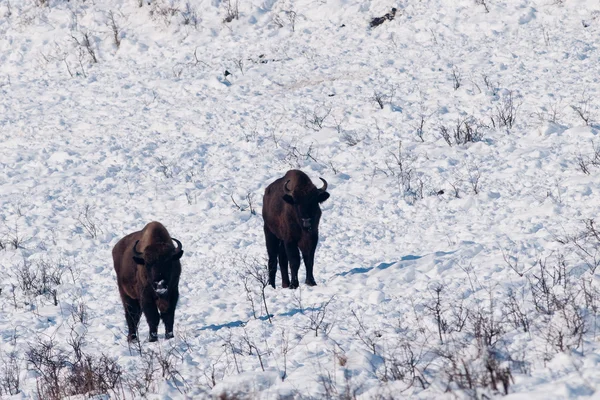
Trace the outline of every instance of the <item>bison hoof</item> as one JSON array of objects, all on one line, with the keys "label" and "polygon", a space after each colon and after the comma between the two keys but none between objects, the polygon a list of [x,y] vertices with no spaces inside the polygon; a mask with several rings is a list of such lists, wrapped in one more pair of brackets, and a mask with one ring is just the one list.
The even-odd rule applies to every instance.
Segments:
[{"label": "bison hoof", "polygon": [[137,335],[135,334],[129,334],[127,338],[128,342],[134,342],[138,340]]},{"label": "bison hoof", "polygon": [[297,289],[299,287],[299,283],[297,282],[291,282],[291,284],[289,286],[290,289]]},{"label": "bison hoof", "polygon": [[173,332],[166,332],[165,334],[165,338],[166,340],[171,339],[175,336],[174,335]]},{"label": "bison hoof", "polygon": [[309,280],[307,279],[305,283],[310,286],[317,286],[316,282],[313,280]]},{"label": "bison hoof", "polygon": [[156,342],[158,339],[158,334],[156,333],[150,333],[149,338],[149,342]]}]

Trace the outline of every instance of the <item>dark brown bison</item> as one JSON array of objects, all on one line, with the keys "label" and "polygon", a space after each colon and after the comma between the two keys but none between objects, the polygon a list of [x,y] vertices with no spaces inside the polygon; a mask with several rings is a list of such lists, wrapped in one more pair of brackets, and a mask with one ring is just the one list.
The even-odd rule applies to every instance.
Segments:
[{"label": "dark brown bison", "polygon": [[[154,343],[158,338],[157,330],[161,318],[165,326],[165,340],[173,337],[174,314],[179,295],[178,284],[181,272],[181,265],[179,261],[183,254],[181,242],[171,237],[165,227],[160,222],[150,222],[142,230],[130,234],[121,239],[115,246],[112,253],[119,291],[125,311],[125,315],[128,328],[128,341],[137,340],[137,328],[143,311],[149,327],[149,341]],[[173,241],[177,243],[177,247],[174,246]]]},{"label": "dark brown bison", "polygon": [[[316,285],[313,273],[314,257],[318,241],[318,228],[321,212],[319,204],[328,199],[330,195],[327,191],[327,182],[322,178],[323,188],[317,188],[306,174],[299,170],[290,170],[283,177],[276,180],[267,187],[263,199],[263,208],[264,230],[268,255],[269,282],[274,288],[278,258],[282,277],[282,286],[294,289],[299,286],[298,273],[300,262],[300,248],[306,269],[306,284],[312,286]],[[288,274],[288,261],[290,266],[292,278],[291,283]]]}]

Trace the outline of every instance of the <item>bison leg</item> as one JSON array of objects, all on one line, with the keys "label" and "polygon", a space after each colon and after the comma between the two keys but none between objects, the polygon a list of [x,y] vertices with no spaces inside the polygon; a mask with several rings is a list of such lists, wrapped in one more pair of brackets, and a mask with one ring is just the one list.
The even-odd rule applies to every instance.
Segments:
[{"label": "bison leg", "polygon": [[306,269],[306,279],[305,283],[310,286],[315,286],[317,285],[315,281],[313,273],[314,259],[318,238],[313,236],[308,240],[304,241],[300,244],[300,248],[302,252],[302,255]]},{"label": "bison leg", "polygon": [[141,316],[142,312],[141,307],[138,300],[131,298],[121,291],[121,297],[125,312],[125,316],[128,328],[128,342],[131,342],[137,339],[137,330]]},{"label": "bison leg", "polygon": [[160,320],[160,316],[156,305],[151,295],[147,294],[142,297],[142,310],[146,318],[148,324],[149,330],[149,342],[154,342],[158,340],[158,335],[157,331]]},{"label": "bison leg", "polygon": [[285,248],[291,271],[291,281],[289,287],[291,289],[295,289],[299,287],[298,274],[300,263],[300,254],[296,242],[292,242],[290,243],[285,243]]},{"label": "bison leg", "polygon": [[288,288],[290,284],[288,268],[288,258],[286,252],[285,246],[283,242],[281,242],[279,248],[279,264],[281,273],[282,283],[282,288]]},{"label": "bison leg", "polygon": [[264,228],[268,258],[269,284],[275,289],[275,281],[277,269],[277,259],[279,251],[280,241],[266,226]]},{"label": "bison leg", "polygon": [[173,290],[169,299],[169,307],[167,311],[161,314],[161,318],[165,326],[165,339],[170,339],[174,337],[173,332],[174,320],[175,310],[179,295],[178,290]]}]

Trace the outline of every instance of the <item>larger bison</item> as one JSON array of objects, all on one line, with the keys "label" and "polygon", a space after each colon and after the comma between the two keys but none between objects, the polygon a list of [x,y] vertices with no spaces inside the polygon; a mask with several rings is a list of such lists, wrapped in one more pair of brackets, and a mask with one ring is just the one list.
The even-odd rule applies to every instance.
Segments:
[{"label": "larger bison", "polygon": [[[312,286],[316,285],[313,273],[314,257],[318,241],[318,228],[321,212],[319,204],[328,199],[330,195],[327,191],[327,182],[322,178],[323,188],[317,188],[306,174],[299,170],[290,170],[283,177],[276,180],[267,187],[263,199],[263,208],[264,230],[268,255],[269,282],[274,288],[278,258],[282,277],[282,286],[294,289],[299,286],[298,273],[300,262],[300,251],[306,268],[306,284]],[[288,261],[291,271],[292,278],[290,283],[288,272]]]},{"label": "larger bison", "polygon": [[[137,340],[137,329],[142,312],[145,316],[149,327],[149,341],[154,343],[158,338],[157,330],[161,318],[165,326],[165,340],[173,337],[174,314],[179,295],[178,284],[181,272],[180,258],[183,254],[181,242],[171,237],[165,227],[160,222],[150,222],[142,230],[130,234],[121,239],[114,247],[112,253],[119,291],[125,311],[125,315],[128,328],[128,341]],[[177,247],[174,246],[173,241],[177,243]]]}]

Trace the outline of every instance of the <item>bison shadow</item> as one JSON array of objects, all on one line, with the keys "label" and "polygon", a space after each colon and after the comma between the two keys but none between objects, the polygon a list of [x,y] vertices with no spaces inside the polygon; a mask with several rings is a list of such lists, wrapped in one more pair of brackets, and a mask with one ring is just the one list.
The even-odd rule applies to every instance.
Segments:
[{"label": "bison shadow", "polygon": [[[229,328],[242,327],[246,325],[250,320],[245,321],[237,320],[239,321],[234,321],[222,324],[212,324],[196,329],[199,331],[209,330],[213,331],[217,331],[224,328]],[[268,317],[267,315],[256,318],[263,321],[268,320],[269,316]],[[272,315],[271,313],[270,318],[274,317],[273,313]]]},{"label": "bison shadow", "polygon": [[402,257],[399,261],[395,262],[381,263],[379,265],[371,267],[360,267],[354,268],[348,271],[342,272],[335,275],[336,276],[340,276],[344,277],[344,276],[362,273],[367,273],[374,269],[384,270],[399,262],[406,261],[411,261],[420,259],[422,256],[409,255]]}]

